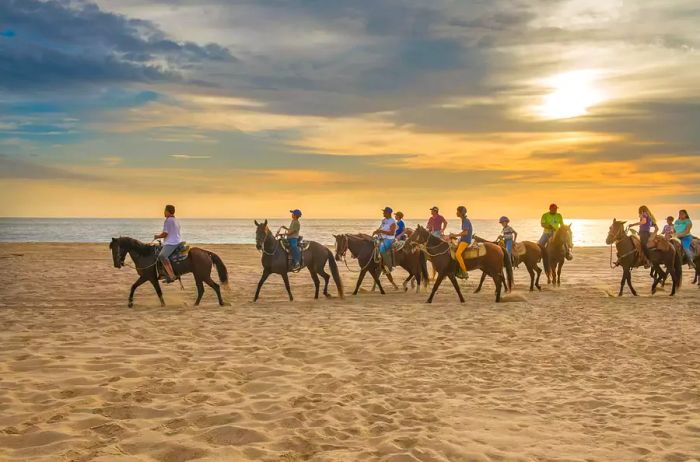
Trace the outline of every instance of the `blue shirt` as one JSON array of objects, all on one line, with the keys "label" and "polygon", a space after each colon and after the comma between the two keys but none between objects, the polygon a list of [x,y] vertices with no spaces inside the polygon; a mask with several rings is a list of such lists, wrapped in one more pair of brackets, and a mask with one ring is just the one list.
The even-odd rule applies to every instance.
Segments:
[{"label": "blue shirt", "polygon": [[396,231],[395,236],[398,236],[403,233],[405,228],[405,222],[404,224],[403,220],[400,220],[398,221],[397,222],[397,227]]},{"label": "blue shirt", "polygon": [[469,219],[466,216],[462,218],[461,226],[462,230],[463,231],[468,230],[467,234],[460,237],[460,242],[464,242],[468,244],[471,244],[472,240],[472,225]]}]

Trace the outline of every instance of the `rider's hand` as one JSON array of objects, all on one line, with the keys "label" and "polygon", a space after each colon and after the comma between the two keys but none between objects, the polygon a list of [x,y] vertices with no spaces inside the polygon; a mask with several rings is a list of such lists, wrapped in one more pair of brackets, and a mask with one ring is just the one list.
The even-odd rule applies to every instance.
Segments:
[{"label": "rider's hand", "polygon": [[155,240],[159,239],[159,235],[157,234],[154,235],[154,240]]}]

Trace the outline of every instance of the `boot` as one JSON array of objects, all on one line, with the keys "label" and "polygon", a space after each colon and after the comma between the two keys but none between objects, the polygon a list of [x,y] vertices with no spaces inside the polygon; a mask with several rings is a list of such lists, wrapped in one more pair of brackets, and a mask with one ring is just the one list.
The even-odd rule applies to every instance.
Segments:
[{"label": "boot", "polygon": [[175,281],[175,277],[173,269],[170,261],[168,260],[164,260],[163,262],[162,260],[163,267],[165,271],[165,282],[167,283],[171,283]]}]

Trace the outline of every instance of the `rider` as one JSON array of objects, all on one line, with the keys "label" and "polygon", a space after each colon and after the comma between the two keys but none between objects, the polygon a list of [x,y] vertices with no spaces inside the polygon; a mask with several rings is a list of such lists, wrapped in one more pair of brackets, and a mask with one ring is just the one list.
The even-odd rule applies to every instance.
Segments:
[{"label": "rider", "polygon": [[639,235],[640,241],[644,255],[648,258],[648,254],[647,243],[651,235],[651,228],[653,227],[656,233],[658,231],[658,227],[656,223],[656,219],[647,206],[643,205],[638,208],[639,221],[635,223],[630,224],[629,227],[639,226]]},{"label": "rider", "polygon": [[463,272],[467,274],[467,269],[463,257],[463,252],[471,245],[473,230],[471,222],[467,217],[467,210],[465,206],[459,206],[457,209],[457,215],[461,220],[461,233],[452,233],[448,236],[451,238],[459,238],[459,243],[456,252],[456,258]]},{"label": "rider", "polygon": [[397,226],[395,238],[398,240],[402,240],[406,238],[405,231],[405,224],[403,220],[404,215],[401,211],[397,211],[394,215],[396,222]]},{"label": "rider", "polygon": [[300,223],[299,219],[302,215],[302,213],[299,209],[290,210],[292,220],[289,227],[284,226],[280,227],[286,231],[285,235],[290,247],[293,259],[293,264],[292,271],[295,271],[299,269],[301,265],[301,253],[299,247]]},{"label": "rider", "polygon": [[662,231],[662,233],[667,240],[670,240],[673,236],[675,231],[674,228],[674,217],[669,215],[666,219],[666,223],[667,223],[664,227]]},{"label": "rider", "polygon": [[511,259],[514,242],[516,241],[518,233],[509,225],[509,217],[503,216],[499,219],[499,223],[503,226],[503,230],[501,235],[505,246],[506,251]]},{"label": "rider", "polygon": [[381,242],[379,249],[382,254],[388,251],[393,243],[396,235],[397,225],[396,220],[392,216],[393,210],[389,207],[385,207],[383,210],[383,219],[379,228],[372,233],[373,236],[377,235]]},{"label": "rider", "polygon": [[174,272],[169,258],[182,242],[179,222],[175,216],[175,209],[174,205],[166,205],[164,211],[165,220],[163,227],[163,231],[159,234],[154,235],[154,239],[165,239],[157,259],[161,262],[166,273],[166,277],[165,281],[169,283],[173,282],[175,278]]},{"label": "rider", "polygon": [[692,226],[692,222],[689,217],[687,210],[681,209],[679,212],[679,216],[674,225],[675,235],[681,242],[685,253],[688,259],[689,268],[695,268],[693,260],[693,254],[691,249],[691,245],[693,237],[690,233]]},{"label": "rider", "polygon": [[433,206],[430,210],[431,212],[431,216],[429,219],[426,227],[428,231],[436,237],[441,239],[447,226],[447,221],[443,216],[439,214],[439,209],[437,206]]},{"label": "rider", "polygon": [[[549,207],[549,212],[544,213],[541,218],[541,225],[544,231],[539,240],[538,243],[541,247],[544,247],[557,229],[563,224],[563,216],[558,212],[558,208],[557,204],[553,203]],[[567,243],[565,244],[566,250],[566,257],[569,261],[573,258]]]}]

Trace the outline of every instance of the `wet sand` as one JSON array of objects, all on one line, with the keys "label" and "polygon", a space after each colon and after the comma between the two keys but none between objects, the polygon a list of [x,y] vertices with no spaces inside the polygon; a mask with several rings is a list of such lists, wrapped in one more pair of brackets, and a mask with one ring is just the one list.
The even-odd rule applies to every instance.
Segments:
[{"label": "wet sand", "polygon": [[[258,303],[251,301],[260,272],[259,255],[251,245],[206,245],[222,257],[232,275],[231,290],[223,294],[230,306],[220,307],[208,286],[201,307],[194,307],[195,289],[191,276],[184,277],[185,291],[175,284],[164,288],[167,306],[162,308],[148,283],[137,290],[134,309],[126,308],[127,293],[137,274],[130,268],[114,269],[106,244],[0,244],[0,461],[171,461],[203,460],[336,461],[377,460],[398,461],[582,460],[698,460],[700,453],[700,292],[686,268],[682,290],[673,299],[663,290],[652,297],[646,272],[635,271],[634,280],[641,297],[615,297],[622,271],[608,268],[608,248],[580,248],[563,270],[563,286],[530,293],[525,269],[516,270],[516,290],[496,305],[489,281],[480,295],[471,294],[480,274],[474,271],[463,285],[467,302],[460,305],[450,284],[443,284],[433,305],[424,304],[427,295],[389,291],[385,297],[367,290],[355,297],[313,300],[313,285],[306,271],[290,277],[296,300],[289,304],[280,277],[271,276]],[[347,294],[357,277],[340,264]]]}]

